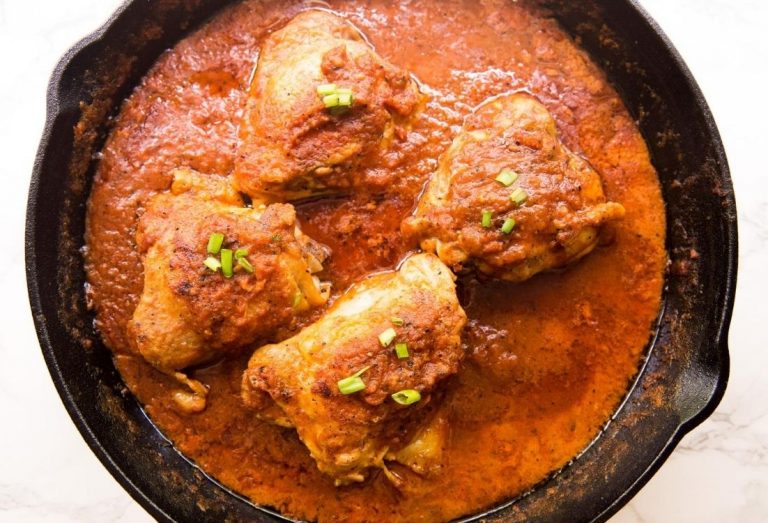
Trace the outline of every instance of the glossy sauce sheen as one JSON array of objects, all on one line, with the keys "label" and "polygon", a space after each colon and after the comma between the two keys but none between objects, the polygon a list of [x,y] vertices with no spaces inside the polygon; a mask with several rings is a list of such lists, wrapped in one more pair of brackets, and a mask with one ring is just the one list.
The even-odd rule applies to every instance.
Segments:
[{"label": "glossy sauce sheen", "polygon": [[195,416],[176,413],[170,394],[178,385],[131,354],[124,330],[142,291],[142,270],[134,239],[137,221],[149,196],[169,188],[171,168],[186,166],[207,173],[230,174],[233,168],[237,131],[261,39],[308,5],[296,2],[244,2],[226,10],[161,57],[123,107],[103,152],[88,208],[87,261],[91,298],[97,310],[97,325],[124,378],[158,426],[182,452],[230,488],[293,517],[326,521],[438,521],[476,512],[524,491],[567,463],[590,443],[616,408],[636,372],[660,305],[664,266],[664,210],[657,179],[641,135],[604,75],[552,20],[524,2],[339,0],[329,5],[362,29],[381,56],[413,72],[432,99],[386,170],[367,174],[383,191],[303,205],[298,209],[304,232],[334,249],[323,278],[333,282],[335,296],[367,273],[393,268],[412,247],[399,238],[399,221],[409,214],[440,153],[446,148],[472,108],[491,95],[523,89],[535,94],[554,114],[565,144],[591,162],[603,177],[607,197],[626,206],[626,218],[614,227],[614,241],[562,273],[541,275],[517,285],[461,277],[459,295],[471,321],[464,336],[470,356],[450,384],[442,407],[452,427],[441,472],[398,491],[378,472],[366,483],[338,489],[321,474],[293,432],[256,421],[242,405],[239,385],[249,354],[192,373],[211,387],[207,411]]}]

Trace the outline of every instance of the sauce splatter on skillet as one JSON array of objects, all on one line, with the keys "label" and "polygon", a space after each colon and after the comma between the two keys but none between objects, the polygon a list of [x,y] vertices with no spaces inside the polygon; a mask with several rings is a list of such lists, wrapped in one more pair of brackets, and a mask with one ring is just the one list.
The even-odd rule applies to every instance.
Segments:
[{"label": "sauce splatter on skillet", "polygon": [[125,329],[142,289],[142,268],[134,239],[137,220],[150,196],[169,187],[172,168],[189,167],[202,172],[225,174],[232,172],[239,123],[261,39],[311,4],[288,1],[247,1],[229,8],[163,55],[126,101],[105,146],[88,206],[87,267],[98,327],[125,380],[157,425],[185,455],[226,485],[261,504],[270,505],[292,517],[330,521],[440,521],[474,512],[524,491],[576,456],[596,435],[618,405],[638,367],[660,304],[664,266],[664,210],[658,182],[643,139],[622,103],[601,72],[552,19],[525,2],[338,0],[327,5],[360,27],[383,57],[415,74],[431,100],[390,169],[368,174],[382,188],[380,192],[305,204],[298,208],[304,232],[334,249],[323,275],[333,282],[336,295],[369,272],[392,268],[413,246],[402,241],[398,230],[437,161],[471,109],[489,96],[522,88],[536,95],[555,116],[565,144],[588,159],[603,176],[607,198],[625,205],[627,216],[613,227],[614,240],[564,272],[540,275],[521,285],[463,277],[459,294],[470,319],[465,338],[470,356],[457,377],[450,382],[442,408],[450,421],[451,433],[442,473],[399,492],[380,473],[364,484],[338,489],[320,473],[294,432],[255,421],[240,401],[240,380],[249,355],[196,370],[193,375],[212,387],[206,412],[186,416],[175,411],[170,394],[178,385],[131,354]]}]

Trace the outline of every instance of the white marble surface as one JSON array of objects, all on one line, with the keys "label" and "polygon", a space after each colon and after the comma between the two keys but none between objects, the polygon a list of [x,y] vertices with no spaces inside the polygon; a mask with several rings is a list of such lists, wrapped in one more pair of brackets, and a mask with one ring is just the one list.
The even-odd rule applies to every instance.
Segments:
[{"label": "white marble surface", "polygon": [[[728,152],[738,199],[740,238],[740,271],[736,308],[730,335],[732,363],[731,379],[725,398],[713,417],[688,435],[656,476],[613,520],[617,523],[668,522],[728,522],[755,523],[768,521],[768,351],[765,330],[768,308],[768,170],[764,157],[768,112],[768,42],[765,26],[768,21],[768,3],[764,0],[642,0],[645,6],[671,37],[698,79],[718,122]],[[0,522],[36,521],[63,522],[147,522],[151,518],[120,488],[89,450],[65,412],[50,379],[38,347],[28,306],[23,268],[23,226],[28,180],[44,119],[46,79],[60,55],[79,38],[101,25],[120,0],[0,0],[0,179],[5,187],[0,193],[0,222],[4,247],[0,265],[0,414]]]}]

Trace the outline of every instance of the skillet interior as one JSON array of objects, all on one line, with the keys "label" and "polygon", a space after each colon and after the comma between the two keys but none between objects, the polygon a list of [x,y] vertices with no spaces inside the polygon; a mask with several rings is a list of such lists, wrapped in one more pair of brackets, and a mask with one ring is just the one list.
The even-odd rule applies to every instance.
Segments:
[{"label": "skillet interior", "polygon": [[[657,27],[630,1],[593,0],[588,2],[542,1],[606,72],[636,119],[650,148],[667,204],[669,269],[665,305],[647,363],[623,406],[593,445],[570,466],[512,504],[485,515],[487,521],[585,521],[606,519],[639,489],[671,451],[678,439],[712,412],[724,390],[728,372],[727,333],[735,285],[736,257],[736,212],[728,170],[719,137],[704,100],[679,57]],[[110,119],[124,98],[162,51],[221,7],[219,1],[169,1],[127,3],[101,30],[76,46],[61,61],[50,82],[46,131],[41,142],[30,191],[26,237],[28,286],[38,334],[51,374],[66,406],[89,445],[120,482],[152,515],[163,520],[268,520],[272,517],[217,485],[175,451],[150,422],[125,386],[93,329],[83,293],[84,273],[79,252],[83,238],[85,206],[93,167],[92,154],[101,147]],[[691,260],[691,248],[700,254]]]}]

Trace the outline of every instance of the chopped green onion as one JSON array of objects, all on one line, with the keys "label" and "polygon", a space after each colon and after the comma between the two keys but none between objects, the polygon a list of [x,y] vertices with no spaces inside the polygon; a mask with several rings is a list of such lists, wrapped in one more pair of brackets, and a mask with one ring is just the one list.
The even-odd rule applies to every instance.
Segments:
[{"label": "chopped green onion", "polygon": [[233,275],[233,253],[231,249],[221,249],[220,253],[221,257],[221,261],[222,271],[223,275],[227,278],[231,278]]},{"label": "chopped green onion", "polygon": [[336,84],[323,84],[318,86],[317,87],[317,91],[318,95],[323,96],[333,94],[337,92],[337,88]]},{"label": "chopped green onion", "polygon": [[482,216],[481,223],[484,228],[490,228],[491,226],[492,216],[492,212],[487,210],[483,210],[485,211],[482,211]]},{"label": "chopped green onion", "polygon": [[207,246],[207,252],[210,254],[218,254],[222,246],[224,239],[224,235],[221,233],[212,233],[209,238]]},{"label": "chopped green onion", "polygon": [[298,307],[301,303],[302,299],[302,294],[300,290],[297,290],[294,295],[293,304],[294,308]]},{"label": "chopped green onion", "polygon": [[353,105],[354,97],[352,90],[348,88],[341,88],[334,84],[324,84],[317,87],[317,92],[321,99],[325,107],[332,114],[336,115],[344,113]]},{"label": "chopped green onion", "polygon": [[516,224],[515,220],[511,218],[507,218],[509,219],[506,219],[501,228],[501,232],[505,234],[507,234],[511,233]]},{"label": "chopped green onion", "polygon": [[379,340],[382,346],[385,347],[389,346],[396,337],[396,333],[394,329],[388,328],[379,335]]},{"label": "chopped green onion", "polygon": [[404,325],[404,321],[402,318],[396,317],[393,316],[390,321],[393,324],[396,326],[402,326]]},{"label": "chopped green onion", "polygon": [[511,201],[515,202],[519,206],[523,204],[528,199],[528,195],[523,189],[518,187],[511,193],[509,197]]},{"label": "chopped green onion", "polygon": [[250,273],[254,273],[254,269],[251,263],[244,257],[240,257],[242,258],[237,259],[237,264],[238,266],[243,268],[246,272]]},{"label": "chopped green onion", "polygon": [[326,108],[333,108],[339,106],[339,95],[334,93],[329,95],[323,96],[322,101]]},{"label": "chopped green onion", "polygon": [[362,379],[358,376],[352,376],[339,380],[337,383],[339,390],[342,394],[347,395],[355,393],[361,391],[365,389],[365,384]]},{"label": "chopped green onion", "polygon": [[352,375],[358,377],[360,376],[366,372],[372,367],[370,366],[366,366],[355,373],[355,374]]},{"label": "chopped green onion", "polygon": [[239,259],[243,258],[248,255],[248,250],[246,249],[242,249],[242,248],[236,250],[234,255],[236,259],[240,260]]},{"label": "chopped green onion", "polygon": [[204,261],[203,263],[206,267],[215,272],[217,272],[220,267],[221,269],[221,263],[217,259],[212,256],[208,256]]},{"label": "chopped green onion", "polygon": [[514,171],[508,168],[504,168],[495,179],[498,182],[506,187],[508,187],[514,183],[518,178],[518,174]]},{"label": "chopped green onion", "polygon": [[353,97],[351,93],[339,93],[337,94],[338,98],[338,105],[344,107],[349,107],[351,106],[353,101]]},{"label": "chopped green onion", "polygon": [[403,342],[404,343],[396,343],[395,347],[395,351],[398,358],[399,359],[406,359],[410,356],[409,355],[407,344]]},{"label": "chopped green onion", "polygon": [[365,384],[360,376],[371,368],[369,366],[362,369],[350,376],[342,379],[337,382],[337,386],[342,394],[348,395],[365,389]]},{"label": "chopped green onion", "polygon": [[421,394],[417,390],[411,389],[405,389],[395,393],[391,395],[392,399],[399,404],[404,405],[411,405],[421,400]]}]

